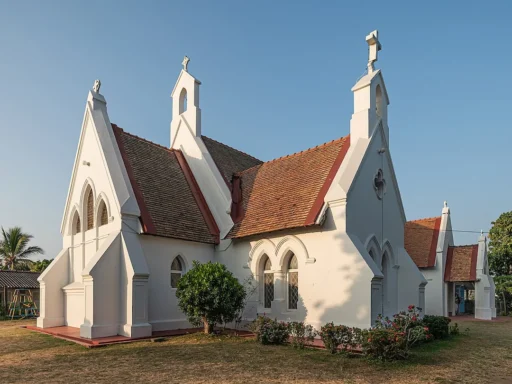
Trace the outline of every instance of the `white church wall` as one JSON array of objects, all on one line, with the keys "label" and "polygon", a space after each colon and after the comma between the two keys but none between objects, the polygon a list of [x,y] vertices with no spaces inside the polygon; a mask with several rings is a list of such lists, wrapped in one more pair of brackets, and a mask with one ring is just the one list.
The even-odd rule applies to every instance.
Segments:
[{"label": "white church wall", "polygon": [[[344,217],[344,205],[328,210],[326,220],[321,230],[285,231],[262,238],[246,240],[235,240],[231,245],[223,244],[224,249],[215,253],[216,260],[226,264],[239,280],[243,281],[253,275],[259,288],[252,300],[248,302],[245,315],[248,321],[254,317],[256,312],[287,321],[299,320],[304,321],[318,329],[326,323],[332,321],[338,324],[366,328],[371,325],[371,281],[375,274],[361,256],[363,245],[355,243],[344,231],[338,230],[339,225],[335,223]],[[297,255],[299,266],[299,304],[297,310],[289,310],[287,298],[286,263],[290,251]],[[265,308],[262,285],[262,267],[260,262],[265,254],[271,259],[274,276],[274,301],[271,309]]]},{"label": "white church wall", "polygon": [[185,328],[190,327],[185,315],[179,310],[176,295],[176,289],[171,287],[170,280],[171,263],[178,255],[183,262],[184,272],[190,270],[194,261],[205,263],[214,259],[214,246],[211,244],[205,244],[188,241],[152,236],[140,236],[140,240],[146,259],[149,270],[149,322],[152,326],[153,331],[172,329]]}]

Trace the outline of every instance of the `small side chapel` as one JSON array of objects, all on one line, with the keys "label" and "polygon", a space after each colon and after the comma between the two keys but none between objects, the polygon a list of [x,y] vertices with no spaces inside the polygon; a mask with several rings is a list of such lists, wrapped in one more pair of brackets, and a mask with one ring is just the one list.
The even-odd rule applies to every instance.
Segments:
[{"label": "small side chapel", "polygon": [[[41,328],[64,326],[79,328],[81,337],[89,338],[122,335],[134,338],[151,336],[152,332],[191,327],[177,306],[176,285],[195,260],[202,262],[214,261],[225,264],[241,282],[249,278],[259,287],[249,300],[243,317],[250,322],[259,312],[285,321],[302,320],[318,328],[328,322],[366,328],[372,325],[378,314],[391,315],[411,304],[424,308],[426,280],[404,247],[405,214],[389,148],[388,104],[389,98],[382,71],[374,67],[382,46],[375,30],[366,37],[369,50],[367,73],[353,85],[354,109],[346,134],[329,142],[271,161],[264,161],[203,135],[200,92],[201,82],[189,72],[187,56],[172,92],[172,116],[169,147],[158,145],[129,133],[111,122],[105,98],[100,92],[101,83],[97,80],[87,99],[83,122],[61,227],[64,247],[40,278],[41,309],[37,324]],[[205,133],[214,135],[216,130],[205,121]]]}]

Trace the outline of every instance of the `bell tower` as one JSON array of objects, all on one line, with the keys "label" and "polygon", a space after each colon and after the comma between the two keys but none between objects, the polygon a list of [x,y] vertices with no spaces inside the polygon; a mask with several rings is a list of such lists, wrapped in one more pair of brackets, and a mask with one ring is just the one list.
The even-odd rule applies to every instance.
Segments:
[{"label": "bell tower", "polygon": [[178,129],[189,129],[195,137],[201,137],[201,110],[199,106],[199,88],[202,83],[188,72],[189,57],[185,56],[182,64],[183,68],[178,77],[177,81],[171,94],[172,102],[171,141],[172,148]]},{"label": "bell tower", "polygon": [[359,79],[352,89],[354,96],[354,110],[351,121],[350,126],[351,141],[355,142],[359,138],[367,139],[371,137],[374,131],[381,122],[388,142],[389,142],[389,130],[387,122],[387,107],[389,104],[389,100],[382,74],[380,69],[375,70],[375,63],[378,59],[378,53],[382,48],[381,44],[378,38],[378,31],[376,30],[366,36],[369,55],[367,66],[367,73]]}]

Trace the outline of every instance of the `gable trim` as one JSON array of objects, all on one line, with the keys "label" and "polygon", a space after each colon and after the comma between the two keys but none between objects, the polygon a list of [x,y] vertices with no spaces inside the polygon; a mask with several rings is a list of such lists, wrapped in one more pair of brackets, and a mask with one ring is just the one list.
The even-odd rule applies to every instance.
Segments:
[{"label": "gable trim", "polygon": [[342,146],[326,178],[308,215],[304,224],[306,226],[312,225],[316,224],[316,220],[321,211],[324,204],[325,197],[327,193],[330,188],[333,181],[350,147],[350,135],[347,135],[345,141]]},{"label": "gable trim", "polygon": [[208,227],[210,234],[215,237],[215,243],[218,244],[220,243],[220,231],[214,218],[210,210],[195,178],[183,154],[180,150],[173,150],[176,157],[185,177],[190,188],[193,196]]},{"label": "gable trim", "polygon": [[438,243],[440,228],[441,221],[441,217],[437,217],[435,222],[432,240],[431,245],[427,267],[431,267],[435,266],[436,262],[437,247]]},{"label": "gable trim", "polygon": [[121,128],[114,124],[112,126],[114,133],[119,149],[122,158],[133,190],[139,207],[141,216],[140,219],[145,233],[156,234],[156,227],[155,227],[144,200],[142,193],[135,179],[134,173],[130,163],[127,156],[122,140],[120,136],[121,132]]}]

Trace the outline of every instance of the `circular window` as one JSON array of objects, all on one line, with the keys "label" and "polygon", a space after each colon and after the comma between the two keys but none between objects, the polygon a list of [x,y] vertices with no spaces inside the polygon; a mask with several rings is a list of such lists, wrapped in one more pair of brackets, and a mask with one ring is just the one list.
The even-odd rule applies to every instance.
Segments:
[{"label": "circular window", "polygon": [[374,177],[374,183],[373,181],[375,191],[378,198],[382,199],[386,191],[386,182],[384,178],[382,169],[379,169]]}]

